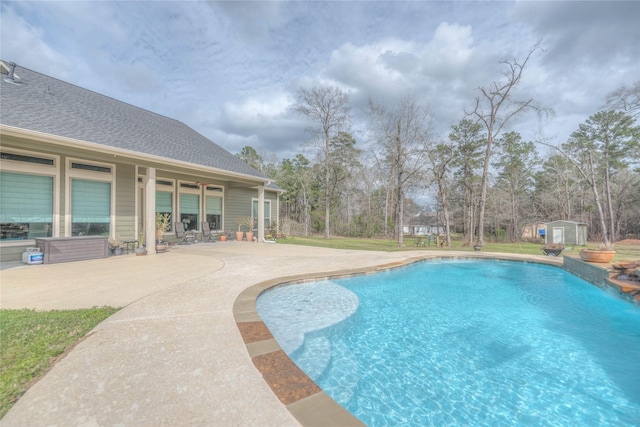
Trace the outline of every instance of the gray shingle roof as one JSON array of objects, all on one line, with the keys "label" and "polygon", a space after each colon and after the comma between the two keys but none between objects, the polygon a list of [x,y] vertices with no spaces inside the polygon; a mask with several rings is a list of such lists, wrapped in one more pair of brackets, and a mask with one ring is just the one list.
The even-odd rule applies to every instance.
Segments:
[{"label": "gray shingle roof", "polygon": [[180,121],[169,118],[36,72],[17,65],[15,72],[20,78],[21,86],[6,82],[3,75],[0,81],[0,124],[5,125],[127,150],[143,154],[148,154],[261,178],[268,179],[261,173]]}]

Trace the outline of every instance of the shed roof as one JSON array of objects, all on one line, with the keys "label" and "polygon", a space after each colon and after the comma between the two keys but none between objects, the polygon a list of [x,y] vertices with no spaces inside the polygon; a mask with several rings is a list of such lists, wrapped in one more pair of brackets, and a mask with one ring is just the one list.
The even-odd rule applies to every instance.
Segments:
[{"label": "shed roof", "polygon": [[557,220],[555,221],[547,222],[546,225],[557,223],[567,223],[575,225],[587,225],[587,223],[575,221],[567,220]]},{"label": "shed roof", "polygon": [[[8,82],[4,75],[0,83],[0,124],[6,126],[87,142],[147,155],[153,155],[257,178],[265,181],[269,180],[266,176],[180,121],[155,113],[42,74],[17,65],[15,71],[19,85]],[[3,62],[3,74],[10,68]]]}]

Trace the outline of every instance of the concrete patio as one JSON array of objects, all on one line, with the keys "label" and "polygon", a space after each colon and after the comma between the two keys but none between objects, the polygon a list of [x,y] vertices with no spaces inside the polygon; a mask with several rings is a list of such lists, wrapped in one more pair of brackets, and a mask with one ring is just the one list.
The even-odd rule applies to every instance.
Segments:
[{"label": "concrete patio", "polygon": [[[497,254],[416,251],[398,252],[377,252],[329,249],[277,244],[254,244],[241,241],[176,247],[163,255],[137,257],[132,255],[64,264],[21,266],[0,270],[1,308],[68,309],[107,305],[124,308],[98,326],[24,395],[2,420],[2,426],[100,426],[109,425],[132,426],[293,426],[300,425],[266,383],[254,365],[236,325],[233,313],[234,301],[243,290],[260,282],[286,276],[358,269],[406,260],[420,256],[447,255],[493,257]],[[544,262],[562,262],[541,256],[526,256]]]}]

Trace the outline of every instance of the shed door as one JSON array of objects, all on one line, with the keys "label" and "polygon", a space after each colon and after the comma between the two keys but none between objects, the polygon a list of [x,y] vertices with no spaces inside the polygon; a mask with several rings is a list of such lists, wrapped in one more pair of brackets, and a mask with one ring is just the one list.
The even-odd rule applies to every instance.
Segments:
[{"label": "shed door", "polygon": [[554,227],[553,230],[553,243],[556,244],[564,244],[564,228],[562,227]]}]

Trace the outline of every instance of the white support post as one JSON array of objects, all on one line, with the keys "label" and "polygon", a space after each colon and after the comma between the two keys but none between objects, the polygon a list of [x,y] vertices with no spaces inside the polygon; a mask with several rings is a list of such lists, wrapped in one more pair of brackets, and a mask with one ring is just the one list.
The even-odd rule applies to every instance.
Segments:
[{"label": "white support post", "polygon": [[155,219],[156,203],[156,168],[148,167],[144,182],[145,188],[145,210],[146,214],[145,223],[146,224],[145,235],[146,248],[149,255],[156,255],[156,249]]},{"label": "white support post", "polygon": [[265,187],[263,185],[259,185],[258,188],[258,231],[257,242],[262,243],[265,237],[264,231],[265,233],[264,226],[264,191]]}]

